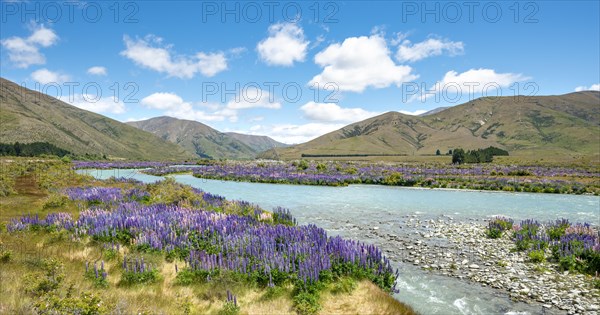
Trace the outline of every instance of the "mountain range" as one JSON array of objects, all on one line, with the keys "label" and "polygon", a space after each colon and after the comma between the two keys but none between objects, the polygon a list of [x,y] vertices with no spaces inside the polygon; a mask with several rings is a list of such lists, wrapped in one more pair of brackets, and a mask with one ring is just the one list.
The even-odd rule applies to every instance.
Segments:
[{"label": "mountain range", "polygon": [[81,109],[44,94],[24,88],[6,79],[0,78],[0,143],[15,143],[48,142],[58,147],[79,155],[90,154],[101,156],[105,155],[110,158],[164,160],[181,160],[195,157],[179,146],[161,139],[151,134],[107,117]]},{"label": "mountain range", "polygon": [[395,112],[390,112],[355,123],[319,137],[311,141],[287,148],[272,150],[263,153],[262,157],[290,159],[301,158],[303,154],[308,156],[373,155],[432,155],[439,149],[442,153],[455,148],[473,149],[493,146],[508,150],[511,155],[530,155],[542,157],[549,154],[556,155],[600,155],[600,91],[585,91],[555,96],[527,96],[479,98],[464,104],[432,111],[421,116],[410,116]]},{"label": "mountain range", "polygon": [[438,150],[444,153],[455,148],[473,149],[493,146],[508,150],[511,155],[532,155],[542,157],[548,155],[600,155],[600,91],[585,91],[562,95],[542,96],[490,97],[476,99],[461,105],[438,108],[418,116],[405,115],[398,112],[390,112],[354,123],[305,143],[289,146],[267,137],[219,131],[199,122],[168,117],[157,117],[142,121],[124,123],[72,106],[57,99],[22,87],[0,77],[0,143],[50,142],[60,148],[79,154],[105,155],[112,158],[160,160],[179,160],[195,158],[231,159],[272,158],[295,159],[305,156],[376,155],[432,155]]},{"label": "mountain range", "polygon": [[270,149],[288,146],[265,136],[258,136],[235,133],[223,133],[197,121],[185,120],[163,116],[141,121],[126,123],[132,126],[151,133],[165,140],[179,145],[189,152],[203,158],[224,159],[253,159],[258,153]]}]

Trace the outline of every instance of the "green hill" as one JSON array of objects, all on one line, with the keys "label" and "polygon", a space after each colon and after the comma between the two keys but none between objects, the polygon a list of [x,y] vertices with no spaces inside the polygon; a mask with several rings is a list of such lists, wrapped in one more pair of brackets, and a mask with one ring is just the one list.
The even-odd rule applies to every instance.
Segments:
[{"label": "green hill", "polygon": [[302,144],[264,153],[263,157],[279,156],[285,159],[300,158],[302,154],[319,155],[389,154],[426,155],[434,154],[438,148],[442,153],[454,148],[474,149],[495,146],[509,151],[511,155],[598,155],[600,151],[600,91],[586,91],[557,96],[515,97],[504,97],[482,98],[421,117],[405,115],[397,112],[390,112],[355,123]]},{"label": "green hill", "polygon": [[181,160],[194,157],[178,146],[163,140],[151,134],[104,116],[80,109],[54,98],[22,87],[6,79],[0,78],[0,142],[5,143],[22,142],[20,143],[47,142],[76,154],[85,154],[106,155],[113,158],[159,160]]}]

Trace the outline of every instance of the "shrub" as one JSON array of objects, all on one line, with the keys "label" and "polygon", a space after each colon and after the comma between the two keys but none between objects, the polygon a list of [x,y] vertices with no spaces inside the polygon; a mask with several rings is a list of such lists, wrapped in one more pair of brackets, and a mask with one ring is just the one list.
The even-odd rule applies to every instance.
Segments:
[{"label": "shrub", "polygon": [[558,240],[564,235],[567,228],[571,225],[567,219],[561,219],[548,226],[546,231],[548,236],[551,240]]},{"label": "shrub", "polygon": [[267,301],[275,299],[282,296],[286,293],[286,291],[283,287],[277,286],[268,286],[266,292],[262,295],[261,299]]},{"label": "shrub", "polygon": [[357,284],[355,280],[349,277],[345,277],[338,280],[338,281],[333,284],[332,293],[337,294],[347,294],[352,292],[357,286]]},{"label": "shrub", "polygon": [[8,250],[4,250],[0,251],[0,262],[3,263],[8,263],[12,258],[12,251]]},{"label": "shrub", "polygon": [[60,194],[51,194],[45,201],[43,205],[44,210],[45,209],[50,208],[55,208],[65,206],[69,199],[67,196]]},{"label": "shrub", "polygon": [[62,297],[56,294],[51,294],[46,296],[35,304],[36,314],[83,314],[87,315],[98,314],[103,314],[107,312],[107,310],[100,298],[91,293],[84,292],[79,297],[75,297],[68,295],[66,297]]},{"label": "shrub", "polygon": [[486,237],[494,239],[501,238],[504,231],[512,229],[513,224],[513,220],[508,218],[500,217],[496,217],[490,221],[486,230]]},{"label": "shrub", "polygon": [[319,296],[317,292],[312,292],[302,291],[295,295],[293,298],[294,309],[299,313],[297,314],[305,315],[309,315],[316,314],[321,308],[319,301]]},{"label": "shrub", "polygon": [[544,250],[539,249],[541,250],[533,250],[528,253],[528,256],[531,262],[535,263],[539,263],[545,260],[545,257]]}]

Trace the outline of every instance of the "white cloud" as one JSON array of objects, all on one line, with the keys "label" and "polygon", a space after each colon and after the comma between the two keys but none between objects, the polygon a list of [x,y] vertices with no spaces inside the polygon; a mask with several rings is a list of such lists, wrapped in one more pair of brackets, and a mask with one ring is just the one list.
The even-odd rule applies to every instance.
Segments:
[{"label": "white cloud", "polygon": [[266,63],[270,65],[285,66],[292,66],[294,62],[300,62],[304,61],[309,43],[304,36],[303,29],[293,23],[278,23],[269,26],[269,37],[263,40],[257,44],[257,50],[261,59]]},{"label": "white cloud", "polygon": [[279,102],[275,101],[274,97],[269,94],[269,92],[252,86],[249,86],[242,90],[239,95],[232,99],[227,103],[226,108],[232,110],[238,110],[245,109],[258,108],[277,109],[281,108],[281,104]]},{"label": "white cloud", "polygon": [[102,76],[106,76],[107,74],[107,70],[105,67],[99,66],[92,66],[94,67],[90,67],[87,71],[88,74]]},{"label": "white cloud", "polygon": [[462,73],[454,71],[448,71],[440,81],[436,82],[434,86],[427,91],[432,93],[425,93],[425,91],[413,96],[409,101],[419,99],[423,102],[428,98],[440,93],[451,93],[458,92],[464,95],[473,96],[469,94],[488,92],[494,91],[499,88],[504,88],[509,86],[513,83],[530,79],[531,78],[517,73],[498,73],[492,69],[487,69],[481,68],[479,69],[471,69]]},{"label": "white cloud", "polygon": [[311,101],[299,108],[303,111],[306,118],[313,120],[325,122],[357,122],[377,115],[380,113],[367,111],[361,108],[343,108],[333,103],[318,103]]},{"label": "white cloud", "polygon": [[486,85],[491,84],[503,87],[507,87],[512,84],[512,83],[529,79],[521,74],[511,73],[497,73],[492,69],[485,69],[482,68],[478,69],[471,69],[460,74],[455,71],[451,71],[447,72],[442,80],[438,82],[443,86],[444,85],[453,83],[457,83],[462,86],[467,86],[471,83],[475,83],[477,84],[474,88],[474,92],[481,92]]},{"label": "white cloud", "polygon": [[59,38],[53,30],[46,28],[42,25],[34,29],[29,37],[25,38],[15,36],[5,39],[0,42],[3,47],[7,50],[10,61],[20,68],[26,68],[31,65],[40,64],[38,65],[45,64],[46,60],[44,55],[39,50],[43,47],[48,47],[53,45],[57,42]]},{"label": "white cloud", "polygon": [[126,109],[124,103],[113,96],[107,97],[98,97],[97,95],[83,94],[76,94],[69,96],[64,96],[60,98],[61,100],[79,108],[93,112],[98,113],[106,113],[119,114],[124,113]]},{"label": "white cloud", "polygon": [[464,53],[464,44],[461,42],[454,42],[443,39],[430,38],[422,42],[413,44],[408,40],[403,40],[399,46],[396,55],[397,60],[400,62],[414,62],[428,57],[441,55],[445,52],[452,56],[462,54]]},{"label": "white cloud", "polygon": [[579,86],[575,88],[575,90],[576,92],[592,90],[595,91],[600,91],[600,83],[598,84],[594,84],[588,87],[586,86]]},{"label": "white cloud", "polygon": [[427,112],[427,110],[418,110],[412,111],[400,110],[399,112],[403,114],[408,115],[417,116]]},{"label": "white cloud", "polygon": [[274,139],[274,140],[289,144],[294,144],[306,142],[325,134],[339,129],[345,126],[344,124],[318,123],[310,123],[301,125],[291,124],[278,124],[270,126],[256,125],[250,128],[250,130],[244,133],[256,135],[266,135]]},{"label": "white cloud", "polygon": [[42,84],[56,83],[59,84],[69,81],[70,77],[68,75],[57,72],[51,71],[45,68],[34,71],[31,75],[32,79]]},{"label": "white cloud", "polygon": [[221,121],[228,119],[233,122],[237,121],[237,113],[234,111],[229,111],[225,109],[216,111],[212,113],[208,113],[204,111],[195,109],[193,105],[189,102],[184,101],[181,97],[173,93],[154,93],[141,100],[141,105],[154,109],[163,110],[165,115],[174,117],[176,118],[202,121]]},{"label": "white cloud", "polygon": [[403,83],[416,79],[418,76],[411,74],[411,67],[404,65],[396,65],[390,57],[390,52],[384,38],[380,35],[375,34],[368,37],[364,36],[346,38],[343,43],[332,44],[315,56],[315,63],[323,68],[322,73],[313,77],[309,84],[317,84],[321,87],[330,82],[336,84],[340,91],[362,92],[366,87],[384,88],[394,84],[399,86]]},{"label": "white cloud", "polygon": [[214,53],[209,53],[199,52],[192,56],[178,55],[171,51],[172,45],[162,46],[162,39],[153,35],[149,35],[142,39],[132,39],[128,36],[124,36],[124,41],[127,48],[120,54],[137,63],[137,65],[166,74],[171,77],[176,77],[184,79],[193,78],[198,72],[207,77],[211,77],[227,69],[227,60],[224,53],[220,52]]}]

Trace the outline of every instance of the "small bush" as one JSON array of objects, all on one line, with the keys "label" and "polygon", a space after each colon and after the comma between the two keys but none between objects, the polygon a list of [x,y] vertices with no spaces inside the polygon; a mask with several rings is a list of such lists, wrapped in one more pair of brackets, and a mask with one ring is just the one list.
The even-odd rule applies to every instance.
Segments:
[{"label": "small bush", "polygon": [[60,207],[65,206],[69,199],[67,196],[60,194],[51,194],[45,201],[43,205],[44,210],[45,209],[50,208],[56,208]]},{"label": "small bush", "polygon": [[267,301],[269,301],[277,298],[282,296],[286,293],[285,289],[279,286],[273,286],[267,288],[265,293],[262,295],[261,299]]},{"label": "small bush", "polygon": [[8,250],[4,250],[0,251],[0,262],[3,263],[8,263],[12,258],[12,251]]},{"label": "small bush", "polygon": [[319,295],[315,292],[311,292],[303,291],[295,295],[293,299],[294,309],[301,315],[308,315],[317,314],[321,307],[319,303]]},{"label": "small bush", "polygon": [[240,310],[239,306],[229,301],[225,303],[223,307],[218,313],[220,315],[235,315],[239,314]]},{"label": "small bush", "polygon": [[350,293],[357,287],[357,283],[354,279],[347,277],[345,277],[338,280],[338,281],[333,284],[332,293],[335,294],[346,294]]},{"label": "small bush", "polygon": [[528,256],[531,262],[535,263],[539,263],[545,260],[545,257],[544,250],[539,249],[541,250],[533,250],[528,253]]},{"label": "small bush", "polygon": [[139,271],[136,272],[132,271],[124,271],[122,274],[121,281],[120,283],[124,285],[141,284],[155,283],[160,280],[160,275],[157,269],[153,269],[146,271],[141,272]]},{"label": "small bush", "polygon": [[486,231],[486,237],[493,239],[497,239],[502,237],[504,231],[512,229],[513,225],[513,220],[507,218],[501,217],[496,217],[489,222]]}]

